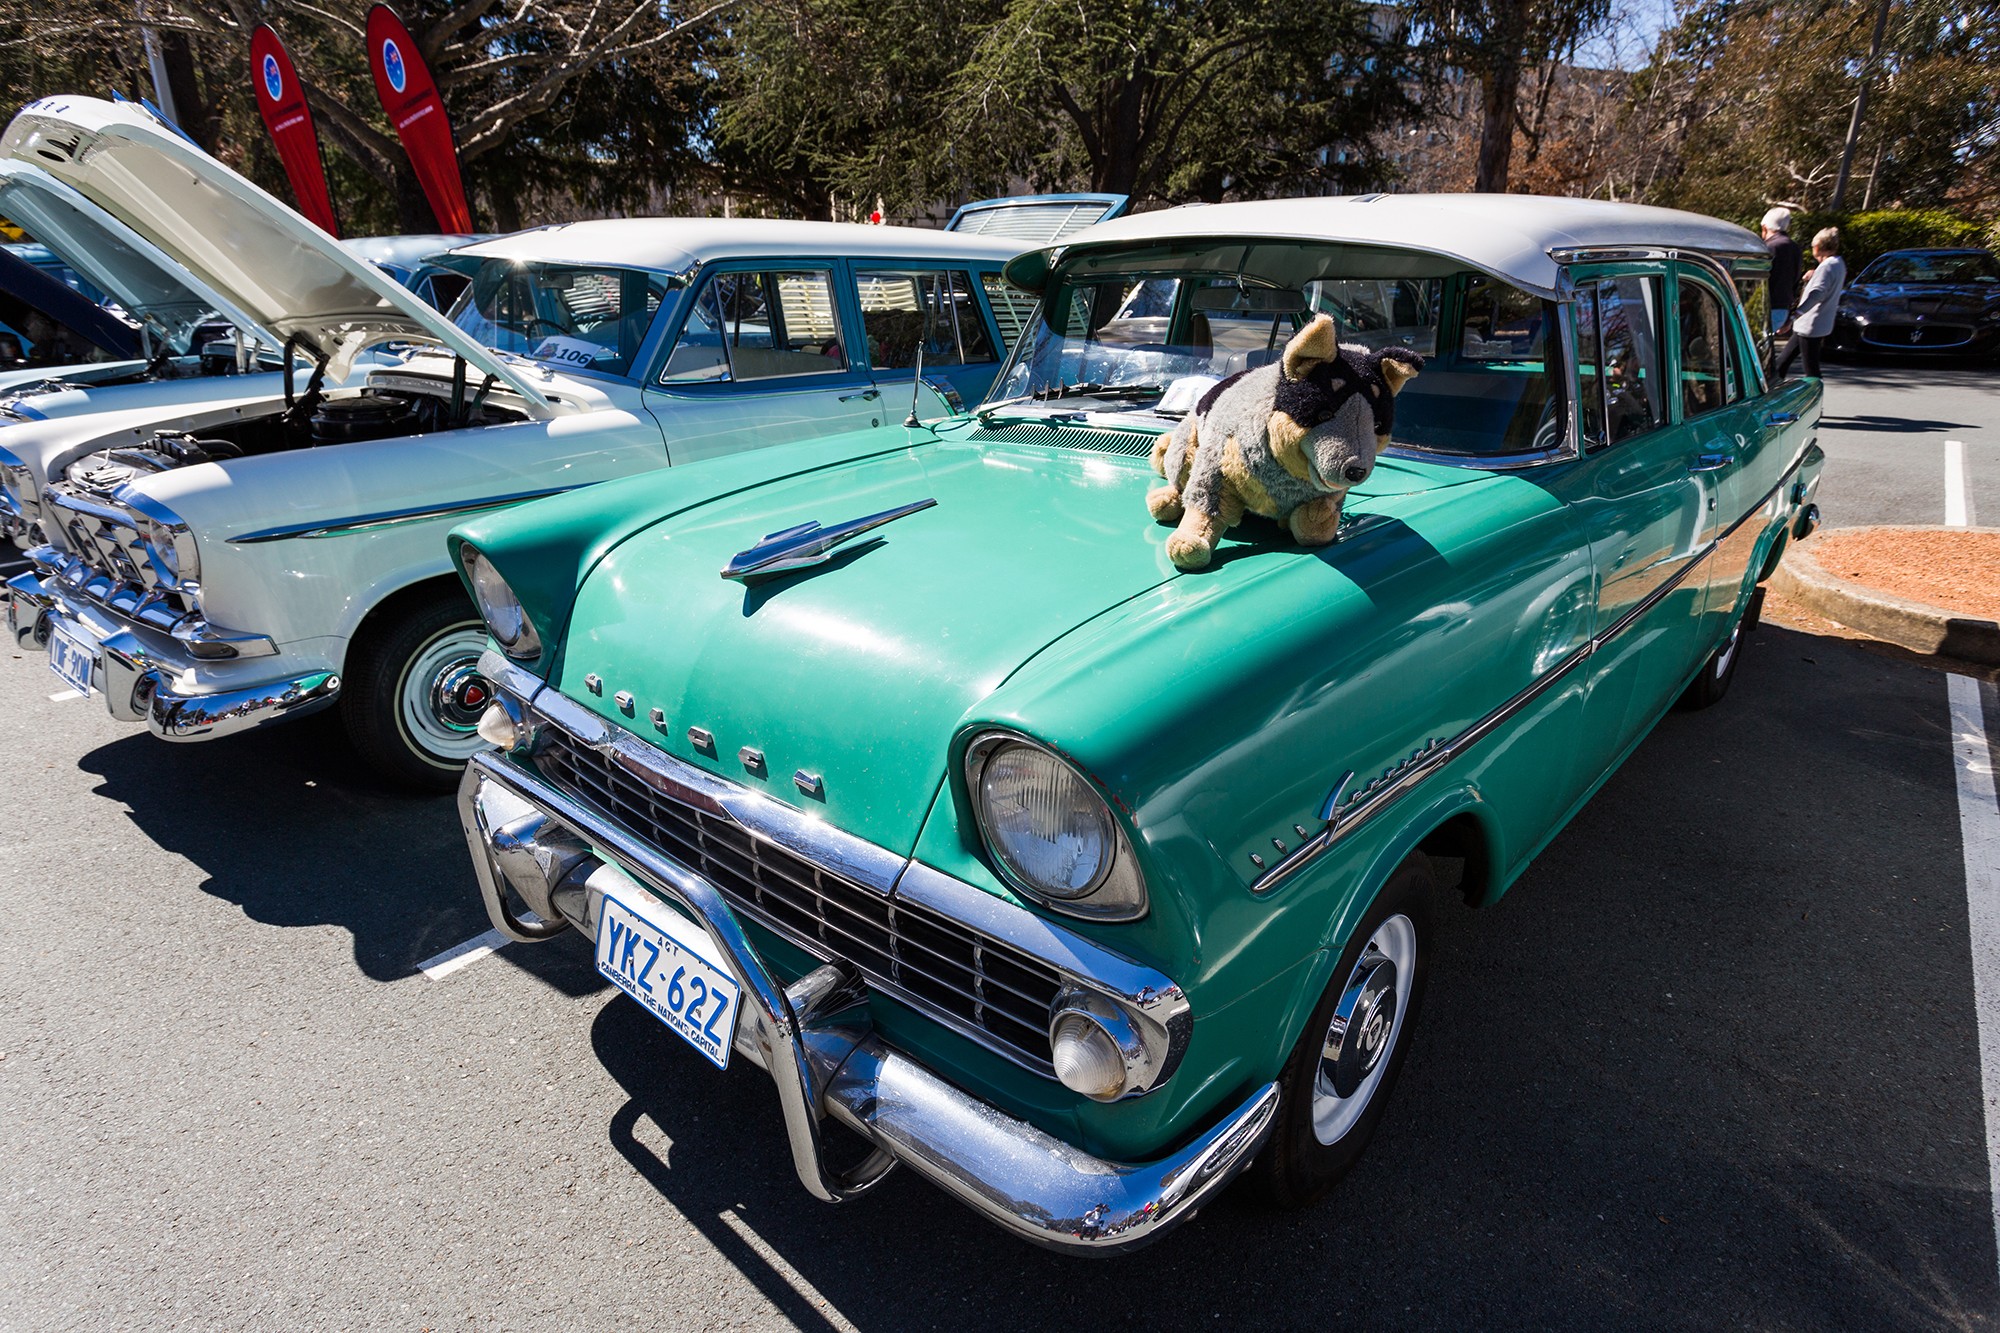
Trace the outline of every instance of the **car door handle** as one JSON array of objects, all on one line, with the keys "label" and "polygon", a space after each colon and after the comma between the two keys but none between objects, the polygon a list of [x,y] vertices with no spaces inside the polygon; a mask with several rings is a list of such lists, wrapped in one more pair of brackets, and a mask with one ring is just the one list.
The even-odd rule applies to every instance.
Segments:
[{"label": "car door handle", "polygon": [[1728,467],[1736,461],[1736,456],[1732,453],[1709,453],[1700,455],[1689,467],[1690,473],[1701,473],[1717,471]]},{"label": "car door handle", "polygon": [[880,395],[879,389],[871,388],[863,391],[839,396],[838,401],[845,402],[857,400],[870,401],[877,399]]},{"label": "car door handle", "polygon": [[1765,419],[1764,424],[1768,426],[1778,426],[1796,423],[1800,418],[1796,412],[1778,411],[1769,414]]}]

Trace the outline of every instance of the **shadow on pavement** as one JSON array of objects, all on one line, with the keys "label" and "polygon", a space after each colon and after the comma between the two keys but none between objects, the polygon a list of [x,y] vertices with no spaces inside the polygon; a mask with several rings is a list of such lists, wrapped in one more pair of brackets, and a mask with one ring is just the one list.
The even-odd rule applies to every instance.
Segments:
[{"label": "shadow on pavement", "polygon": [[[357,967],[373,981],[391,981],[410,975],[418,963],[488,929],[452,798],[407,796],[388,791],[368,773],[346,743],[335,714],[324,714],[210,743],[171,745],[139,732],[85,754],[78,767],[103,779],[97,794],[129,806],[134,823],[159,847],[189,859],[207,875],[204,891],[238,905],[254,921],[281,926],[335,925],[352,933]],[[586,979],[552,958],[513,956],[541,951],[507,950],[502,955],[571,994],[600,988],[593,971]]]},{"label": "shadow on pavement", "polygon": [[595,1053],[631,1098],[608,1127],[613,1146],[796,1323],[828,1323],[784,1273],[792,1268],[843,1316],[865,1330],[935,1323],[1081,1328],[1150,1324],[1294,1327],[1357,1320],[1393,1327],[1987,1327],[2000,1303],[1988,1193],[1966,916],[1943,682],[1934,674],[1769,626],[1749,639],[1732,695],[1707,713],[1672,714],[1495,908],[1446,910],[1424,1021],[1383,1131],[1359,1168],[1325,1205],[1300,1214],[1269,1214],[1235,1190],[1154,1248],[1104,1265],[1044,1254],[999,1233],[906,1171],[849,1205],[818,1204],[796,1182],[769,1080],[742,1062],[723,1077],[623,997],[598,1015]]},{"label": "shadow on pavement", "polygon": [[1978,428],[1969,423],[1906,417],[1863,414],[1850,416],[1825,415],[1820,424],[1826,428],[1859,433],[1886,433],[1927,435],[1942,431]]}]

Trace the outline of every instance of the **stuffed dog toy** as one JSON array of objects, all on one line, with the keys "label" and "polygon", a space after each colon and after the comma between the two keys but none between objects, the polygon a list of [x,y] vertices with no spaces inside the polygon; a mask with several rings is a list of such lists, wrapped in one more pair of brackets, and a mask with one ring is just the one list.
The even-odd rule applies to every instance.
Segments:
[{"label": "stuffed dog toy", "polygon": [[1370,476],[1378,450],[1390,441],[1395,394],[1424,366],[1418,354],[1394,346],[1377,351],[1338,344],[1334,321],[1322,313],[1292,337],[1279,361],[1226,378],[1208,391],[1191,413],[1155,444],[1151,462],[1165,483],[1148,491],[1147,506],[1157,522],[1178,524],[1166,544],[1169,557],[1181,569],[1206,567],[1219,538],[1250,512],[1279,520],[1303,546],[1327,545],[1337,538],[1346,491]]}]

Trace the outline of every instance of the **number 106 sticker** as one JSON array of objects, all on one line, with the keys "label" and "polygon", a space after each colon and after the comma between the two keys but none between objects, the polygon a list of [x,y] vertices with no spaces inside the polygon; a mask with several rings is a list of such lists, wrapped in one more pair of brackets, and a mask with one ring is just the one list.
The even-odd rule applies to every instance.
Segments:
[{"label": "number 106 sticker", "polygon": [[704,932],[668,908],[641,900],[631,903],[605,895],[595,944],[597,969],[721,1069],[728,1066],[741,991],[738,983],[720,964],[719,952]]}]

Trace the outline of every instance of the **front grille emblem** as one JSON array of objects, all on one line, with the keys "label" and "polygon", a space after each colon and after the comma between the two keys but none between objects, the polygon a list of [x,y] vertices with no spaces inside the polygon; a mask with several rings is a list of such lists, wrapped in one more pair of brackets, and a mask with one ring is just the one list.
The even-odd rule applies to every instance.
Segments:
[{"label": "front grille emblem", "polygon": [[704,752],[713,753],[715,749],[715,742],[713,734],[706,729],[696,726],[690,726],[687,732],[688,741],[693,748]]},{"label": "front grille emblem", "polygon": [[793,781],[798,790],[804,795],[814,798],[822,798],[824,790],[821,776],[799,769],[793,776]]}]

